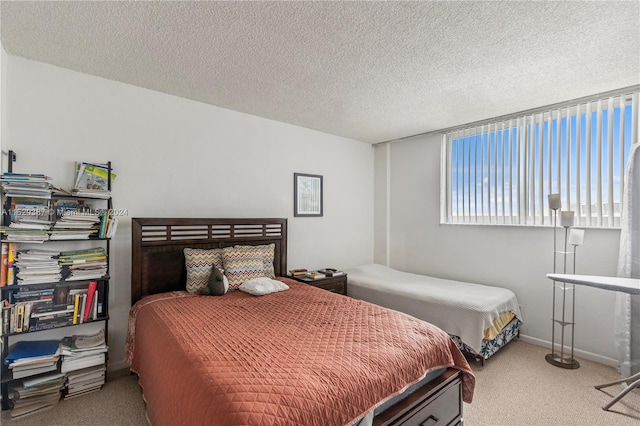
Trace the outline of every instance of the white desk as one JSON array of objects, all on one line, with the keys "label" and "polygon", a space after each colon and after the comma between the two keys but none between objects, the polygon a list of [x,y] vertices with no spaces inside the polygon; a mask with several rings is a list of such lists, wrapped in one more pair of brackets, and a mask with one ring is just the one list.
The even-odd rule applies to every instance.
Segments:
[{"label": "white desk", "polygon": [[[640,279],[581,275],[559,274],[547,274],[548,278],[554,281],[564,282],[579,285],[584,285],[599,288],[606,290],[622,292],[634,295],[640,295]],[[607,404],[602,409],[607,410],[617,402],[630,391],[637,387],[640,388],[640,372],[630,377],[595,386],[596,390],[622,383],[627,383],[626,387]]]}]

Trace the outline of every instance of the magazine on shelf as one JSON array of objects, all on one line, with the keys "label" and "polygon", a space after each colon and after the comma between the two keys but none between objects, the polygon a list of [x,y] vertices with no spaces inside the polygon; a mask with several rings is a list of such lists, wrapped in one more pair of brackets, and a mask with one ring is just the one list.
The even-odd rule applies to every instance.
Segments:
[{"label": "magazine on shelf", "polygon": [[[82,190],[94,190],[105,191],[109,190],[108,184],[109,174],[109,170],[107,165],[84,162],[76,163],[76,178],[74,188]],[[116,175],[111,170],[111,179],[112,183],[116,179]]]}]

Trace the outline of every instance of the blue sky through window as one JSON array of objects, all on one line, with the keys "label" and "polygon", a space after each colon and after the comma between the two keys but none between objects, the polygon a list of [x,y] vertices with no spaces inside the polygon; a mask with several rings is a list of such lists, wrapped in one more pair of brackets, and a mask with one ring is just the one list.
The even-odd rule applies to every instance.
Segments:
[{"label": "blue sky through window", "polygon": [[[451,145],[451,212],[453,216],[480,217],[488,216],[511,217],[518,215],[518,205],[522,217],[548,216],[547,194],[552,193],[562,193],[563,210],[573,210],[584,219],[588,213],[588,194],[591,198],[591,218],[597,217],[597,203],[599,191],[604,208],[601,214],[606,217],[609,210],[610,178],[613,188],[614,215],[619,215],[620,192],[621,179],[631,148],[632,106],[614,107],[613,113],[609,115],[609,107],[603,103],[600,126],[597,110],[591,111],[589,121],[586,113],[544,120],[513,120],[502,129],[493,128],[476,134],[453,139]],[[598,170],[601,170],[601,182],[598,181]],[[602,137],[598,143],[598,133]]]}]

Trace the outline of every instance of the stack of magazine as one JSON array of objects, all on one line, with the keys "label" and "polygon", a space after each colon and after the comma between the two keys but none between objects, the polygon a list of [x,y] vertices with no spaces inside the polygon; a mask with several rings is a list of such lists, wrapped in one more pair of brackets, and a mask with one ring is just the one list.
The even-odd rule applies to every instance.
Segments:
[{"label": "stack of magazine", "polygon": [[52,185],[49,181],[50,178],[42,174],[25,174],[4,172],[0,178],[5,196],[8,197],[26,198],[47,199],[51,199]]},{"label": "stack of magazine", "polygon": [[67,391],[65,399],[83,395],[100,389],[105,382],[106,365],[105,367],[107,347],[105,341],[104,329],[100,329],[98,332],[90,335],[73,335],[62,339],[62,355],[63,359],[60,371],[67,374]]},{"label": "stack of magazine", "polygon": [[58,259],[60,265],[64,267],[69,272],[65,280],[78,280],[99,279],[106,275],[107,271],[107,255],[104,247],[97,247],[93,248],[71,251],[62,251]]},{"label": "stack of magazine", "polygon": [[44,340],[42,341],[19,341],[14,344],[5,358],[4,363],[12,373],[13,379],[18,379],[56,370],[60,352],[59,348],[60,340]]},{"label": "stack of magazine", "polygon": [[111,195],[109,185],[109,174],[112,181],[117,177],[113,172],[109,173],[110,171],[106,165],[84,162],[78,162],[76,165],[75,186],[71,193],[76,196],[90,197],[108,199]]},{"label": "stack of magazine", "polygon": [[17,269],[16,275],[17,283],[21,285],[51,282],[58,281],[62,279],[61,271],[62,269],[58,262],[59,251],[30,249],[28,250],[18,251],[16,260],[14,264]]},{"label": "stack of magazine", "polygon": [[9,389],[9,399],[13,402],[13,407],[10,413],[12,418],[21,418],[31,414],[37,413],[53,407],[60,399],[61,391],[64,387],[65,381],[65,375],[61,373],[52,373],[47,375],[39,376],[35,378],[23,380],[22,382],[14,385]]},{"label": "stack of magazine", "polygon": [[51,229],[51,233],[50,240],[65,239],[87,239],[93,235],[97,235],[99,229],[100,217],[98,213],[88,212],[78,212],[69,210],[65,210],[60,218],[55,223]]}]

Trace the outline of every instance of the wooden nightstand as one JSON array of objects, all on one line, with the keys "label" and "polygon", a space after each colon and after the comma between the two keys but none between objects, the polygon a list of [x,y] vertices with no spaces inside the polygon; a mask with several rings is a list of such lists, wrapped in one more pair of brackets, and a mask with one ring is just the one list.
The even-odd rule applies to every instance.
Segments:
[{"label": "wooden nightstand", "polygon": [[314,279],[303,277],[296,277],[288,276],[288,277],[297,281],[312,285],[338,294],[347,295],[347,274],[337,276],[329,277],[318,279]]}]

